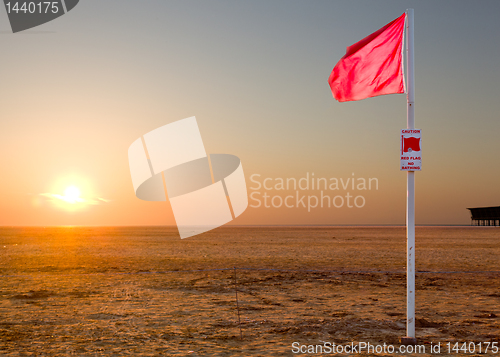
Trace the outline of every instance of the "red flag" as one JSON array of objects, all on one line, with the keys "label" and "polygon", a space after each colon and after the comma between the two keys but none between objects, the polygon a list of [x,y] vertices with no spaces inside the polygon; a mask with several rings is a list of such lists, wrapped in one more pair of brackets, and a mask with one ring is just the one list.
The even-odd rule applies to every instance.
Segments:
[{"label": "red flag", "polygon": [[402,63],[402,48],[406,13],[401,16],[367,37],[347,48],[346,53],[335,66],[328,80],[334,97],[340,102],[359,100],[380,95],[399,93],[405,93]]},{"label": "red flag", "polygon": [[403,138],[403,152],[420,151],[420,138],[413,137],[409,137],[407,138]]}]

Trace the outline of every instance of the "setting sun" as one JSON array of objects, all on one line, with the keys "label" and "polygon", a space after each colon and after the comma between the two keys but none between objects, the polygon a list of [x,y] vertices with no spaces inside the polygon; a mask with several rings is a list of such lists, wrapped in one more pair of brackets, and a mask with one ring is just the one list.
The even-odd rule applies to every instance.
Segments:
[{"label": "setting sun", "polygon": [[69,186],[64,192],[64,194],[63,198],[66,202],[71,203],[73,204],[81,201],[80,194],[81,194],[79,189],[77,187],[73,186]]},{"label": "setting sun", "polygon": [[37,194],[32,202],[35,207],[43,207],[45,203],[49,203],[54,208],[72,213],[86,211],[92,206],[102,205],[111,202],[111,200],[96,195],[88,179],[81,175],[67,175],[55,180],[49,192],[41,193]]}]

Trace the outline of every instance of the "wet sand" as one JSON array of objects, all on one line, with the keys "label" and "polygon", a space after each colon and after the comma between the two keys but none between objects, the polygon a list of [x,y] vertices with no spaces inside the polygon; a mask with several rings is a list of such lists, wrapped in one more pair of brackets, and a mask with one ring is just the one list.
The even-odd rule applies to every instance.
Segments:
[{"label": "wet sand", "polygon": [[[181,240],[172,227],[46,228],[0,228],[0,356],[53,355],[98,356],[102,355],[189,356],[271,356],[294,355],[291,343],[320,344],[326,341],[344,345],[361,342],[399,346],[399,337],[405,336],[406,290],[406,247],[404,227],[223,227],[199,236]],[[416,261],[417,269],[417,338],[429,357],[431,344],[442,343],[441,352],[446,352],[446,342],[500,342],[500,227],[417,227]],[[451,353],[455,356],[478,355],[473,353]],[[240,323],[235,299],[237,288]]]}]

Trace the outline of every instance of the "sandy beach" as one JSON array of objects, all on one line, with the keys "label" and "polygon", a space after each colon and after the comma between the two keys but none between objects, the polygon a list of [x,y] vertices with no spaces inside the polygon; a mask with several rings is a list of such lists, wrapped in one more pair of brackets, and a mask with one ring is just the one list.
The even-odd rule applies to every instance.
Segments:
[{"label": "sandy beach", "polygon": [[[292,344],[313,345],[329,342],[342,345],[361,342],[399,346],[399,337],[405,336],[406,291],[405,282],[406,247],[404,227],[223,227],[196,237],[180,240],[174,227],[92,227],[14,228],[2,227],[0,231],[0,355],[9,356],[102,356],[106,355],[183,356],[270,356],[295,355]],[[472,342],[477,347],[500,342],[500,227],[417,227],[416,262],[417,269],[416,320],[418,343],[426,349],[420,356],[436,355],[429,348],[440,343],[442,355],[480,355],[462,351],[447,353],[446,344]],[[490,349],[485,355],[499,355]]]}]

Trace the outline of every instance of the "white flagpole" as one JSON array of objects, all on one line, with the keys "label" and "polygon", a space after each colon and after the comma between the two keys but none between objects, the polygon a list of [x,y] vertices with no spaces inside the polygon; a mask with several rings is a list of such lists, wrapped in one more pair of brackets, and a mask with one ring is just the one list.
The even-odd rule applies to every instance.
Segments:
[{"label": "white flagpole", "polygon": [[[407,237],[407,331],[406,342],[412,344],[416,344],[415,333],[415,171],[407,171],[407,215],[406,219]],[[413,9],[407,9],[406,35],[407,69],[407,129],[415,129],[414,106],[414,94],[415,90],[414,73],[414,14]]]}]

